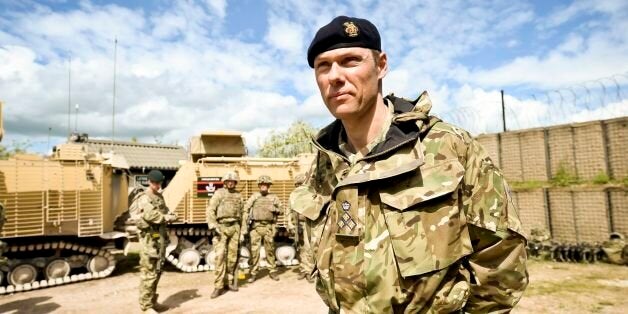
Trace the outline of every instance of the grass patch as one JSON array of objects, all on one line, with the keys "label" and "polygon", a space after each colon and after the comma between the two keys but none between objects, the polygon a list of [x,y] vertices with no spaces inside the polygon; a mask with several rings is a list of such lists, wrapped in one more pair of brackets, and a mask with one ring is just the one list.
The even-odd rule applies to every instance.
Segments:
[{"label": "grass patch", "polygon": [[604,172],[599,172],[593,179],[593,183],[596,184],[601,185],[609,183],[611,180],[609,176]]},{"label": "grass patch", "polygon": [[561,162],[557,171],[553,178],[551,180],[552,184],[556,186],[562,186],[562,187],[579,184],[580,182],[579,178],[574,174],[569,171],[566,166],[565,163]]}]

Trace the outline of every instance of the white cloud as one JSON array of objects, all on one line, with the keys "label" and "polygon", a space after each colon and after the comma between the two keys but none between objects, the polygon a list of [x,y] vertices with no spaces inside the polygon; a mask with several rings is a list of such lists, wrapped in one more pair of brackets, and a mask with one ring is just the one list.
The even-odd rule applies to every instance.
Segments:
[{"label": "white cloud", "polygon": [[272,19],[266,39],[267,42],[272,46],[278,49],[284,50],[292,54],[297,54],[302,52],[304,39],[304,28],[299,24],[293,23],[280,19]]},{"label": "white cloud", "polygon": [[227,6],[227,1],[225,0],[205,0],[206,3],[209,8],[214,12],[215,12],[218,17],[223,18],[226,16]]},{"label": "white cloud", "polygon": [[[267,29],[260,30],[263,40],[247,41],[229,36],[223,26],[228,17],[227,6],[242,5],[221,0],[180,1],[157,9],[133,9],[115,5],[97,5],[85,0],[75,9],[55,10],[39,4],[26,5],[29,9],[0,13],[0,87],[5,104],[8,141],[29,137],[40,144],[46,142],[48,126],[53,128],[53,139],[63,139],[67,129],[68,82],[68,56],[72,56],[72,104],[80,103],[79,127],[93,137],[111,135],[113,56],[113,38],[118,37],[116,120],[118,138],[136,137],[151,141],[156,136],[167,142],[185,143],[189,137],[204,130],[233,129],[243,131],[250,147],[255,148],[267,130],[285,128],[299,118],[321,127],[332,120],[320,97],[312,71],[306,64],[305,51],[316,30],[339,14],[367,17],[377,25],[382,36],[384,50],[389,54],[390,71],[384,82],[384,92],[414,99],[422,90],[428,90],[434,103],[433,111],[477,133],[500,130],[499,89],[505,86],[528,86],[550,90],[570,84],[628,70],[627,10],[622,1],[577,1],[562,12],[559,7],[547,17],[537,16],[530,4],[520,3],[445,1],[355,1],[339,3],[329,0],[319,2],[290,0],[267,2]],[[609,18],[593,19],[563,35],[560,43],[544,49],[528,49],[523,54],[494,66],[468,65],[464,59],[481,52],[507,48],[525,49],[530,44],[517,36],[534,22],[543,26],[542,31],[551,32],[592,10]],[[508,117],[514,127],[534,126],[552,122],[545,117],[553,114],[547,101],[520,99],[507,95]],[[599,111],[621,114],[621,103],[599,107],[610,102],[610,98],[600,105],[571,110],[562,116],[574,119],[603,116]]]}]

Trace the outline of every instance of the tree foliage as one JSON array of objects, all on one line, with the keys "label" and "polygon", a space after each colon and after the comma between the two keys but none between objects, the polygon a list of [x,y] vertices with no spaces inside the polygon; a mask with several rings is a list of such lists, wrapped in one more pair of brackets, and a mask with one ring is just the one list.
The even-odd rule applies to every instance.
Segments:
[{"label": "tree foliage", "polygon": [[315,128],[303,121],[296,121],[284,132],[272,131],[268,137],[264,141],[260,147],[258,154],[261,157],[294,157],[301,153],[313,153],[314,149],[309,141],[317,132]]},{"label": "tree foliage", "polygon": [[28,149],[31,145],[30,142],[26,141],[20,142],[15,142],[15,141],[9,146],[0,145],[0,159],[4,160],[9,158],[17,154],[21,154],[28,153]]}]

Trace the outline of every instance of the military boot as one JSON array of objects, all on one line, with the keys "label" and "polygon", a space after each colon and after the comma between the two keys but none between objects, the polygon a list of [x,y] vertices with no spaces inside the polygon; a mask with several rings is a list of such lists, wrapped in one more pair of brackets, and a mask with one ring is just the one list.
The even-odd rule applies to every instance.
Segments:
[{"label": "military boot", "polygon": [[160,303],[155,302],[154,306],[153,304],[153,310],[154,308],[157,312],[161,312],[166,311],[170,308],[168,306]]},{"label": "military boot", "polygon": [[225,292],[225,289],[223,288],[215,288],[213,292],[210,297],[211,298],[213,299],[216,298],[221,295]]},{"label": "military boot", "polygon": [[310,283],[314,283],[315,281],[315,280],[314,276],[310,275],[307,276],[307,281]]},{"label": "military boot", "polygon": [[270,274],[269,272],[269,276],[272,280],[276,281],[279,281],[279,278],[277,274],[278,273],[272,272]]},{"label": "military boot", "polygon": [[238,291],[238,286],[237,286],[233,284],[229,284],[228,286],[229,290],[236,292]]},{"label": "military boot", "polygon": [[145,314],[157,314],[158,312],[153,308],[149,308],[145,310],[143,310],[143,313]]},{"label": "military boot", "polygon": [[159,296],[159,294],[155,294],[152,300],[153,302],[153,306],[152,308],[158,312],[168,311],[169,307],[165,305],[160,303],[157,301]]},{"label": "military boot", "polygon": [[299,274],[297,278],[299,280],[305,279],[308,275],[307,273],[303,272],[299,273]]},{"label": "military boot", "polygon": [[247,280],[248,283],[253,283],[255,281],[256,277],[256,275],[250,275],[250,276]]}]

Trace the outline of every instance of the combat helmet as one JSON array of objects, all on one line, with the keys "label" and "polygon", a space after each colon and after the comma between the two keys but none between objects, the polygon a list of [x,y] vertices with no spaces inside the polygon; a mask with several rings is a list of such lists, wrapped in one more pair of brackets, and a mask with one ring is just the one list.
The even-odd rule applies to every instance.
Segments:
[{"label": "combat helmet", "polygon": [[234,171],[229,171],[223,176],[222,180],[223,182],[228,181],[233,181],[237,182],[239,181],[239,177],[237,173]]},{"label": "combat helmet", "polygon": [[262,175],[258,178],[257,182],[258,186],[260,184],[267,184],[272,185],[272,180],[270,176],[266,175]]},{"label": "combat helmet", "polygon": [[149,181],[154,182],[159,182],[159,183],[164,181],[165,177],[161,171],[157,170],[152,170],[148,173],[148,177]]}]

